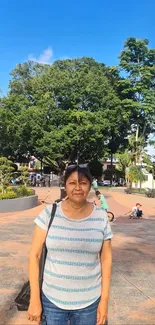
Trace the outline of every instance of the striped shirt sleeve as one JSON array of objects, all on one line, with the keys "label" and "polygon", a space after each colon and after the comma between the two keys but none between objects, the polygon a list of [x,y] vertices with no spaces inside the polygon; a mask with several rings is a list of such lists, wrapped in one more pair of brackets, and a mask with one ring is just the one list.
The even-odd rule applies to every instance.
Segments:
[{"label": "striped shirt sleeve", "polygon": [[103,232],[103,240],[107,240],[112,238],[113,236],[113,235],[109,221],[107,214],[106,216],[106,220]]},{"label": "striped shirt sleeve", "polygon": [[48,205],[50,206],[46,206],[44,210],[43,209],[37,217],[36,217],[34,221],[36,225],[37,225],[41,228],[47,231],[48,229],[48,225],[50,220],[52,208],[52,205]]}]

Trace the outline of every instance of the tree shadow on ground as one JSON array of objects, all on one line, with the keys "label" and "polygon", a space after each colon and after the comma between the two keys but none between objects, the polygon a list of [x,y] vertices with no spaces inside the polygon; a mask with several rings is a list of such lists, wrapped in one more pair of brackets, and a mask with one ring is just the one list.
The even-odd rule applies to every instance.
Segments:
[{"label": "tree shadow on ground", "polygon": [[154,233],[155,225],[155,220],[149,219],[142,219],[138,220],[134,219],[127,219],[122,217],[118,217],[112,228],[114,234],[113,245],[113,253],[114,263],[117,268],[125,275],[129,275],[130,277],[135,276],[139,273],[140,275],[140,270],[145,269],[146,273],[146,277],[148,278],[148,274],[154,274],[153,266],[153,262],[155,259],[155,237]]}]

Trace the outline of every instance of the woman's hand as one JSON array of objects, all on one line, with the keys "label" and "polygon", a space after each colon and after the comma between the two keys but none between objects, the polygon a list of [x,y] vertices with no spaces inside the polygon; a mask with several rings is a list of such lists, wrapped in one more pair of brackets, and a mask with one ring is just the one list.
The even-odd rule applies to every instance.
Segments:
[{"label": "woman's hand", "polygon": [[40,300],[36,301],[30,301],[30,304],[28,310],[28,320],[37,322],[37,324],[40,324],[41,322],[42,307],[41,302]]},{"label": "woman's hand", "polygon": [[108,300],[100,300],[97,311],[97,325],[101,325],[106,324],[107,317],[108,313]]}]

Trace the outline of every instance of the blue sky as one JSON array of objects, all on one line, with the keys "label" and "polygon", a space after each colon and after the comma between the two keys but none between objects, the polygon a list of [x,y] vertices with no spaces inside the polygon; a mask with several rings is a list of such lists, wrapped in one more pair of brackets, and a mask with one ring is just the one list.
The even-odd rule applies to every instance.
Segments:
[{"label": "blue sky", "polygon": [[0,87],[2,94],[6,94],[9,78],[9,72],[14,68],[17,63],[21,63],[28,60],[29,58],[33,58],[41,62],[51,63],[57,59],[87,56],[94,57],[95,59],[108,65],[116,65],[118,62],[118,56],[123,47],[123,44],[127,37],[134,36],[138,38],[148,38],[150,41],[150,47],[155,47],[155,0],[93,0],[71,0],[57,0],[43,0],[17,0],[13,1],[9,0],[0,0],[0,7]]}]

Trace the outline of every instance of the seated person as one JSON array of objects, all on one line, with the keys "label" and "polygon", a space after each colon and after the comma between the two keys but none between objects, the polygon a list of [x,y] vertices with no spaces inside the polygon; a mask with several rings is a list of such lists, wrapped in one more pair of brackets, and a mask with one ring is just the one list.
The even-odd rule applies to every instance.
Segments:
[{"label": "seated person", "polygon": [[132,210],[129,211],[126,215],[130,213],[129,219],[130,217],[130,219],[133,218],[141,218],[143,214],[142,207],[141,209],[142,205],[140,203],[136,203],[135,207],[134,205],[132,209]]}]

